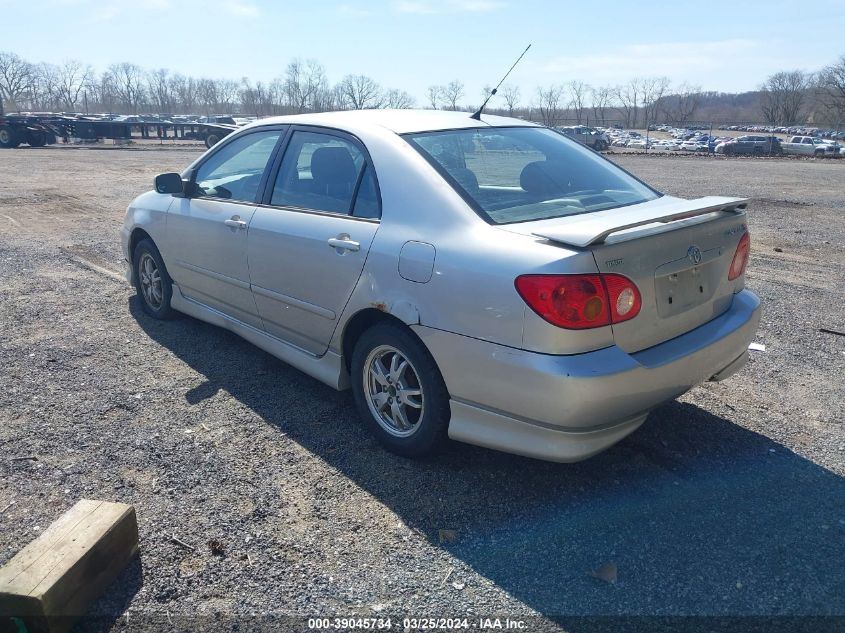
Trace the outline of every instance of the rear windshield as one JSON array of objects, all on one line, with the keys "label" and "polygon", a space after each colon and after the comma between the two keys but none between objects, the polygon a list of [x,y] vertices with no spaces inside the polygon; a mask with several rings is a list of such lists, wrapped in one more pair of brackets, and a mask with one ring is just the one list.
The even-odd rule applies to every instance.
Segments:
[{"label": "rear windshield", "polygon": [[558,132],[538,127],[491,128],[490,127],[409,134],[405,137],[488,222],[502,224],[554,218],[609,209],[638,203],[658,198],[659,194],[596,153]]}]

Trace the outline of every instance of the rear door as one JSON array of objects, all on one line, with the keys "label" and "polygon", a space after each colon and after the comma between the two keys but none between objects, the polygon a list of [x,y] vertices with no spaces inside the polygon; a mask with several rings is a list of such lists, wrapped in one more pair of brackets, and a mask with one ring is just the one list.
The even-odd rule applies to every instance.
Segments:
[{"label": "rear door", "polygon": [[284,132],[279,126],[247,133],[222,144],[195,169],[193,179],[195,185],[193,197],[176,198],[168,211],[167,228],[167,251],[170,255],[167,268],[185,296],[256,327],[261,325],[249,285],[250,281],[247,257],[247,237],[249,224],[255,212],[258,194],[266,180],[268,165]]},{"label": "rear door", "polygon": [[366,150],[358,140],[339,131],[298,126],[292,130],[283,152],[278,157],[264,195],[264,204],[258,207],[250,225],[248,240],[250,274],[255,304],[267,332],[313,354],[321,354],[326,351],[339,317],[359,278],[380,220],[380,199],[375,175]]}]

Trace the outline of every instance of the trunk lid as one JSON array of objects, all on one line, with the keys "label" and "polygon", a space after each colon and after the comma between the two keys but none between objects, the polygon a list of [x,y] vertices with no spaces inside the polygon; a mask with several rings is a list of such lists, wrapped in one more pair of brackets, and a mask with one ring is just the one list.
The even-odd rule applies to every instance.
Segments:
[{"label": "trunk lid", "polygon": [[633,280],[642,295],[642,309],[636,318],[612,326],[614,343],[631,354],[685,333],[717,317],[730,307],[734,293],[743,287],[743,277],[729,282],[728,271],[740,238],[747,230],[745,213],[746,199],[711,197],[689,200],[664,196],[646,203],[600,212],[523,224],[517,230],[530,233],[561,245],[591,251],[599,272],[621,274]]}]

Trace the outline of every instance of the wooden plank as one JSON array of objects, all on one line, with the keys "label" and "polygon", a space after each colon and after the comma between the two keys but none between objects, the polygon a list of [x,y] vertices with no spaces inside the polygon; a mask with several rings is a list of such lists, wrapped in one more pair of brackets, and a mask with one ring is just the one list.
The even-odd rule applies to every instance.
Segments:
[{"label": "wooden plank", "polygon": [[15,617],[22,619],[30,631],[47,631],[51,633],[68,630],[124,568],[138,551],[138,537],[136,515],[133,507],[124,504],[86,500],[81,500],[13,558],[7,565],[0,569],[0,620]]}]

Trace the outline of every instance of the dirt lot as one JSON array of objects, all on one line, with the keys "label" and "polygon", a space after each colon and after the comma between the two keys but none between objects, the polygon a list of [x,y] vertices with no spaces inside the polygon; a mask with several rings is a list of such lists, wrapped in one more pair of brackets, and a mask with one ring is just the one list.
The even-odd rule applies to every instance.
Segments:
[{"label": "dirt lot", "polygon": [[[740,374],[723,383],[705,385],[654,412],[642,428],[618,446],[580,465],[553,465],[453,443],[437,458],[417,463],[386,454],[366,433],[354,415],[350,394],[337,393],[222,330],[186,317],[162,324],[143,316],[133,292],[122,279],[118,232],[126,204],[161,172],[180,169],[198,155],[196,149],[126,150],[47,148],[0,152],[0,549],[1,565],[79,498],[99,498],[135,504],[140,522],[141,555],[78,630],[228,629],[234,617],[271,613],[276,631],[295,625],[282,616],[377,616],[410,617],[499,615],[526,619],[534,631],[561,622],[570,631],[602,630],[610,621],[582,616],[640,616],[632,624],[653,632],[660,622],[652,616],[845,616],[845,432],[845,337],[818,331],[820,327],[845,331],[845,161],[740,160],[614,155],[627,169],[666,192],[686,196],[729,194],[751,196],[752,257],[747,282],[763,299],[764,313],[758,338],[766,346]],[[619,571],[614,585],[588,573],[611,561]],[[780,620],[760,630],[793,630],[798,621]],[[443,528],[456,531],[456,542],[440,542]]]}]

